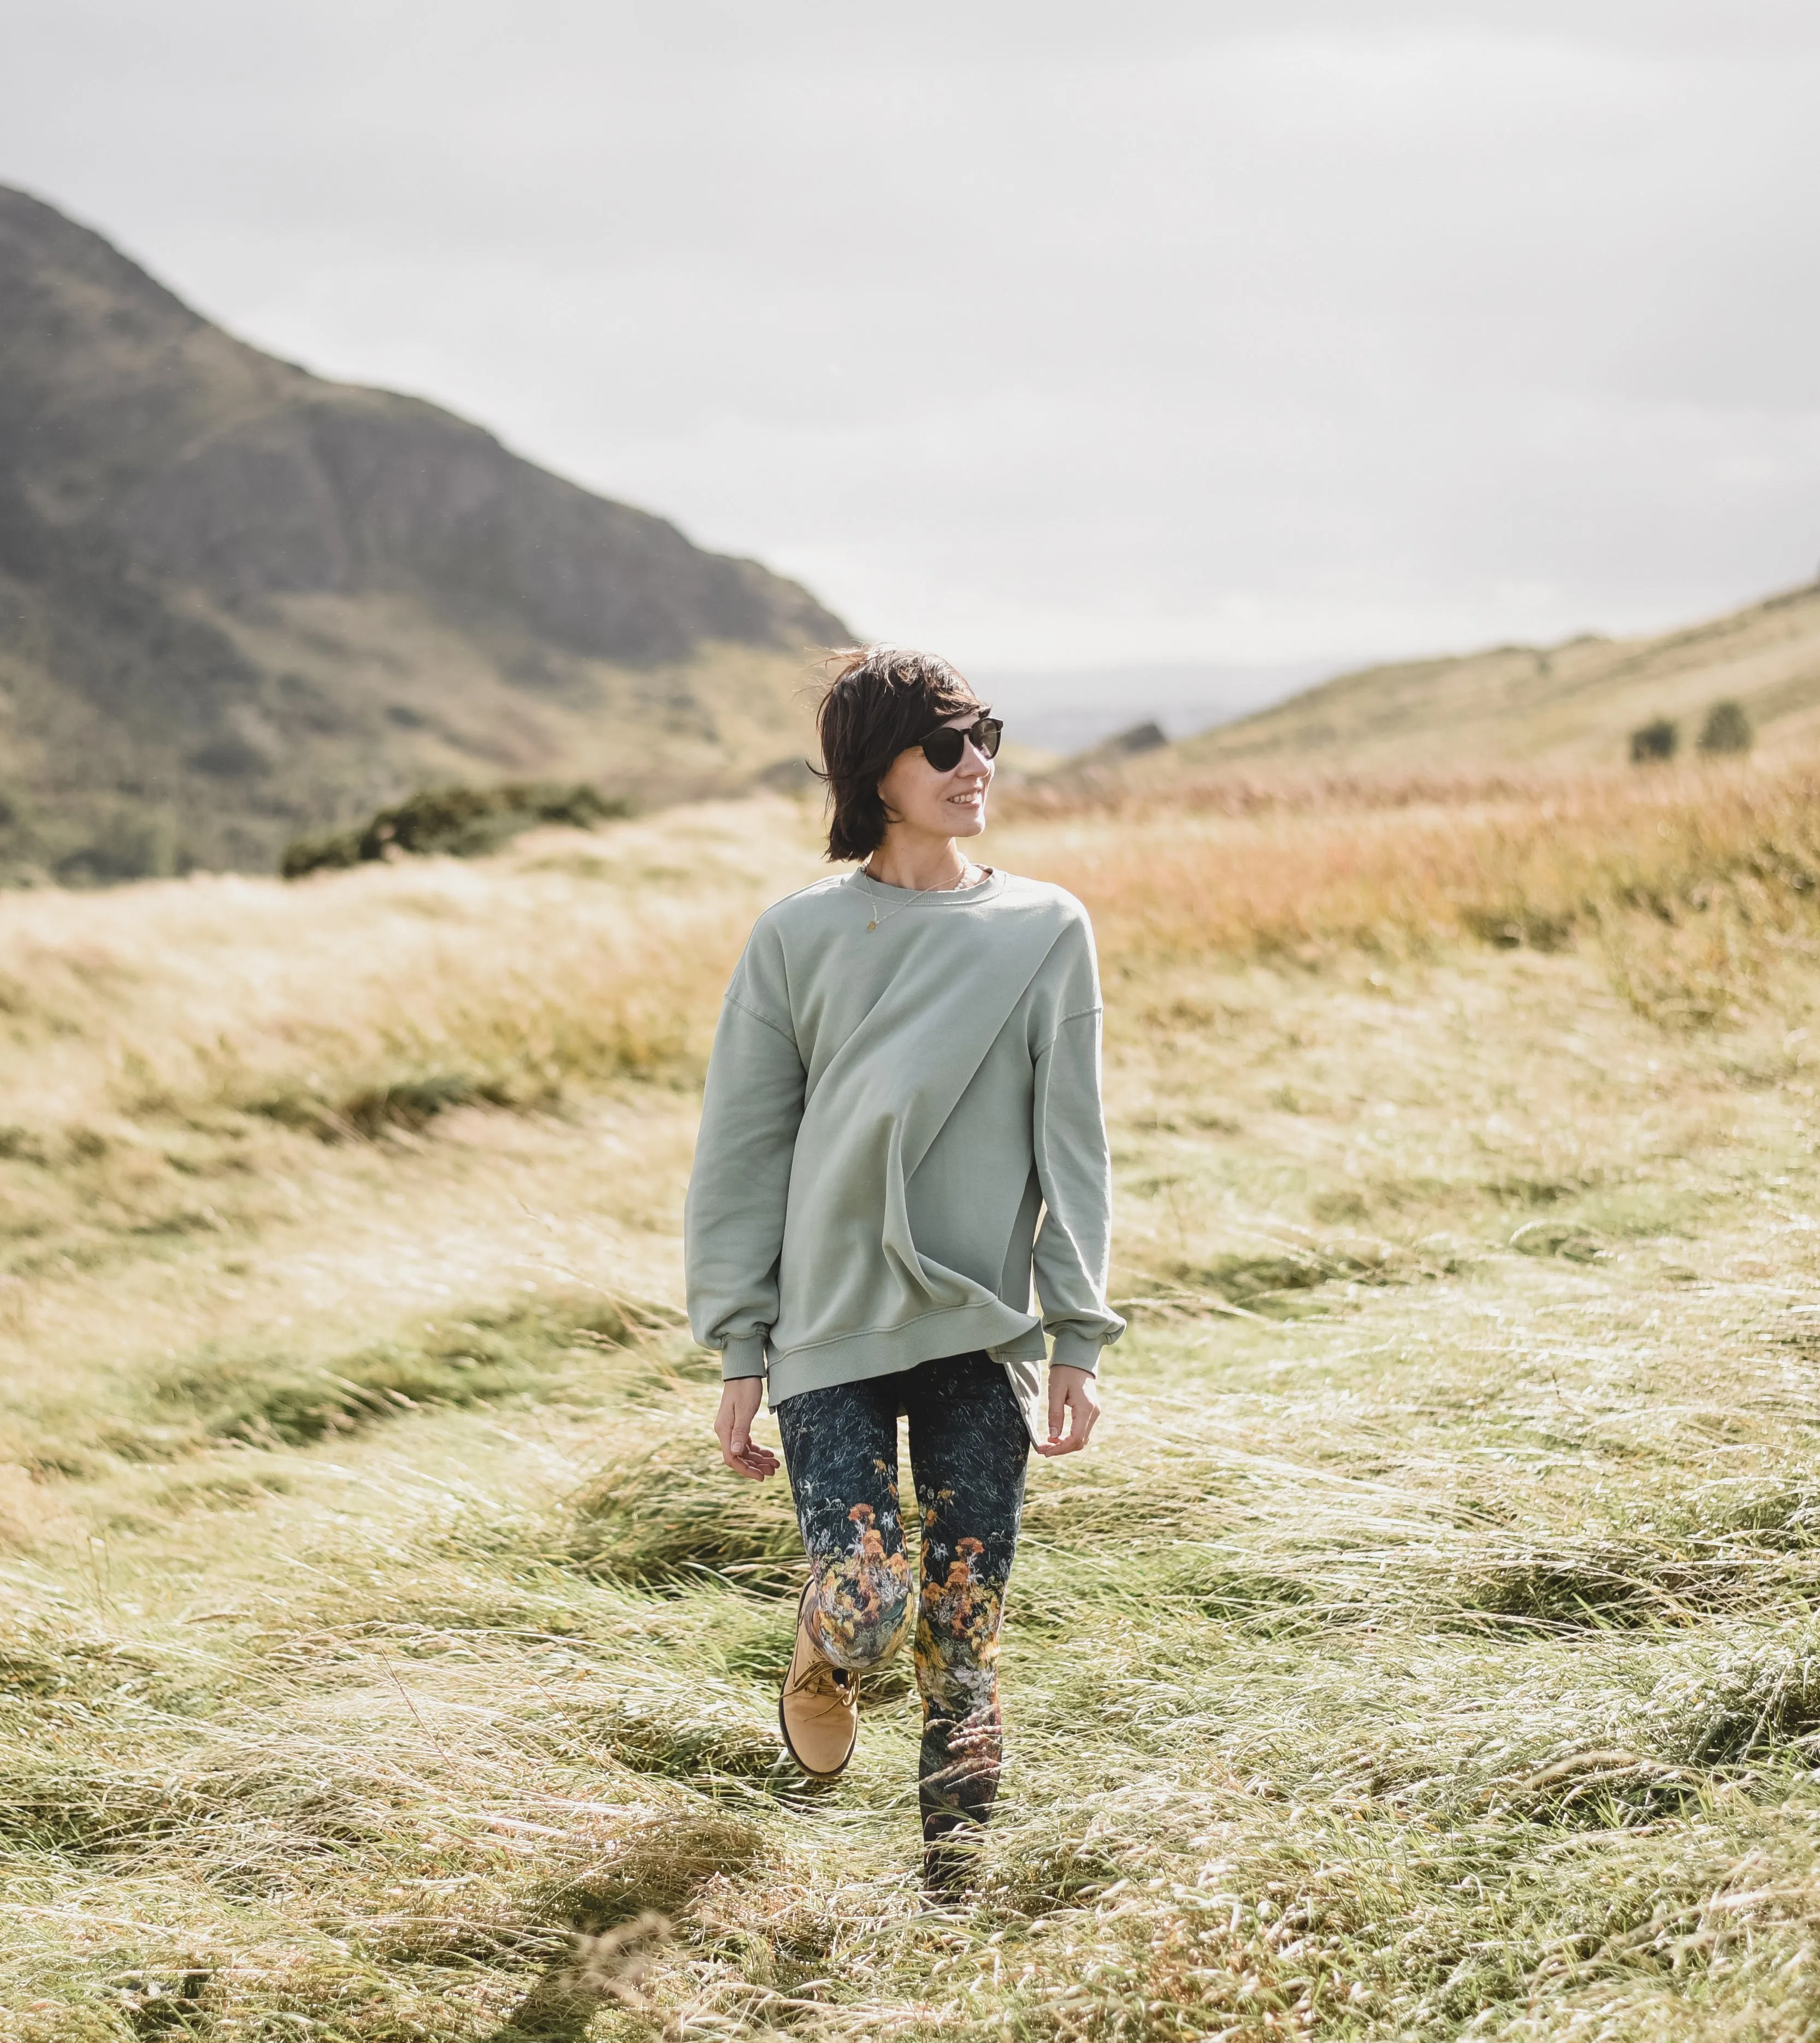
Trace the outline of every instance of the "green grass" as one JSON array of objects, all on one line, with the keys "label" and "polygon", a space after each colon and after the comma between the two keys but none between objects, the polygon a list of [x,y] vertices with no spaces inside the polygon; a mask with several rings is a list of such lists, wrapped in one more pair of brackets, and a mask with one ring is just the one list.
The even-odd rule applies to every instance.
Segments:
[{"label": "green grass", "polygon": [[152,1424],[140,1431],[117,1430],[109,1436],[116,1452],[169,1452],[180,1444],[232,1440],[252,1445],[301,1445],[431,1407],[483,1405],[545,1388],[550,1372],[566,1367],[571,1375],[598,1366],[600,1350],[626,1347],[649,1329],[675,1321],[659,1310],[607,1300],[540,1299],[425,1324],[415,1338],[391,1340],[315,1363],[285,1351],[197,1354],[151,1374],[144,1387]]}]

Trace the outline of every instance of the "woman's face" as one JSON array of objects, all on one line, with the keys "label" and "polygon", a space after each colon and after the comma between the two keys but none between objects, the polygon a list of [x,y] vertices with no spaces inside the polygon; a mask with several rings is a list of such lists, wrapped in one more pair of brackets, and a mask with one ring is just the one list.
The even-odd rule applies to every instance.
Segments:
[{"label": "woman's face", "polygon": [[[930,765],[919,744],[901,752],[879,784],[879,792],[894,826],[941,839],[976,836],[985,828],[987,793],[994,774],[994,764],[969,739],[955,769],[941,773]],[[987,711],[976,703],[943,720],[949,727],[965,730]]]}]

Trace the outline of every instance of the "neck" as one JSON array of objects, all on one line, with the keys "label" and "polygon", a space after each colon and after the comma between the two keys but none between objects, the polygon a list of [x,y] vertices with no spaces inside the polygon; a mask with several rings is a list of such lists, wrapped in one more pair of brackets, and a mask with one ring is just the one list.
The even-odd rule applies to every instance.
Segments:
[{"label": "neck", "polygon": [[956,887],[965,878],[968,863],[952,838],[938,839],[918,834],[914,837],[891,828],[878,850],[866,862],[865,871],[882,884],[918,891],[929,891]]}]

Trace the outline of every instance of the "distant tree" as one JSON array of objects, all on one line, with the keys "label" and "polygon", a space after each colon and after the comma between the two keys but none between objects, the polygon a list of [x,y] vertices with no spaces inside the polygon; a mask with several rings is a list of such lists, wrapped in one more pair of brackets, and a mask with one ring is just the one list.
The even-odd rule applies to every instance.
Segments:
[{"label": "distant tree", "polygon": [[1741,754],[1750,751],[1754,735],[1751,722],[1742,704],[1733,699],[1724,699],[1715,703],[1708,711],[1698,739],[1699,751],[1705,754]]},{"label": "distant tree", "polygon": [[1672,759],[1678,748],[1679,726],[1670,719],[1659,717],[1630,733],[1630,755],[1632,764],[1646,764]]}]

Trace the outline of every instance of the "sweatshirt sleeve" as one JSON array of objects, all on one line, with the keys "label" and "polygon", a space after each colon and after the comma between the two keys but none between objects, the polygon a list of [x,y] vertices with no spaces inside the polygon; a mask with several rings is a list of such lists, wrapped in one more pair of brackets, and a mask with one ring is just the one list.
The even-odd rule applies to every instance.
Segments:
[{"label": "sweatshirt sleeve", "polygon": [[699,1130],[684,1212],[685,1274],[691,1328],[697,1341],[722,1352],[725,1378],[766,1374],[766,1339],[778,1306],[778,1273],[791,1164],[804,1100],[805,1068],[787,1019],[769,1010],[749,949],[724,1002],[711,1052]]},{"label": "sweatshirt sleeve", "polygon": [[1101,1014],[1096,998],[1092,1007],[1066,1014],[1035,1059],[1033,1134],[1036,1167],[1046,1209],[1034,1246],[1033,1272],[1044,1328],[1053,1340],[1051,1363],[1095,1370],[1101,1347],[1118,1340],[1125,1322],[1108,1307],[1105,1294],[1109,1261],[1111,1192],[1109,1153],[1101,1096]]}]

